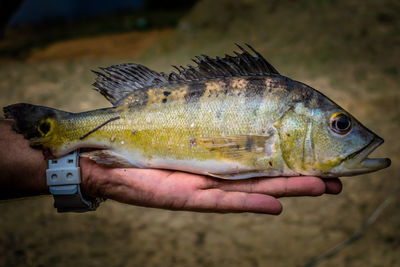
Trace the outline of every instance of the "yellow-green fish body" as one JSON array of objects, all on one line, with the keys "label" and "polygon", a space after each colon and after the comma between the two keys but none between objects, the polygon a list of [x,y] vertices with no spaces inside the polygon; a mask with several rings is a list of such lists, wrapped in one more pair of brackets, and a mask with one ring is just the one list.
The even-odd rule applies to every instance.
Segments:
[{"label": "yellow-green fish body", "polygon": [[222,58],[197,57],[197,67],[177,68],[178,72],[167,74],[155,72],[137,64],[122,64],[103,69],[104,73],[97,73],[96,89],[112,103],[114,107],[75,114],[28,104],[16,104],[4,108],[6,117],[16,119],[15,129],[31,140],[31,145],[39,145],[48,150],[53,157],[58,157],[78,148],[92,148],[83,155],[101,164],[116,167],[130,167],[174,169],[229,179],[238,179],[263,176],[317,175],[327,177],[359,174],[389,167],[390,159],[366,159],[367,155],[384,141],[364,127],[344,110],[313,88],[280,75],[259,53],[253,56],[241,47],[242,53]]}]

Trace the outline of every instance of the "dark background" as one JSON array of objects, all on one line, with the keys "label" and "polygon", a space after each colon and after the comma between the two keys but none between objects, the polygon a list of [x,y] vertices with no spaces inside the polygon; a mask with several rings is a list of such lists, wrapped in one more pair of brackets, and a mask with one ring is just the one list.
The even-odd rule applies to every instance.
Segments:
[{"label": "dark background", "polygon": [[345,187],[341,195],[335,196],[292,198],[282,199],[285,211],[278,217],[253,214],[209,214],[169,211],[130,206],[110,201],[105,202],[95,213],[77,214],[56,214],[50,196],[0,202],[0,266],[259,266],[304,266],[310,259],[349,237],[390,194],[396,197],[359,240],[346,247],[338,254],[320,263],[320,266],[400,266],[399,164],[400,98],[399,84],[400,80],[400,3],[395,0],[354,0],[264,1],[260,0],[138,1],[68,1],[28,0],[23,1],[0,1],[1,22],[0,59],[0,107],[22,101],[76,112],[109,106],[106,100],[90,89],[94,78],[90,70],[102,66],[125,62],[140,63],[159,71],[169,71],[172,65],[189,64],[192,57],[202,54],[214,56],[232,52],[235,48],[234,43],[251,43],[282,74],[308,84],[324,93],[351,113],[386,141],[373,155],[377,157],[390,157],[393,163],[390,168],[371,174],[342,179]]}]

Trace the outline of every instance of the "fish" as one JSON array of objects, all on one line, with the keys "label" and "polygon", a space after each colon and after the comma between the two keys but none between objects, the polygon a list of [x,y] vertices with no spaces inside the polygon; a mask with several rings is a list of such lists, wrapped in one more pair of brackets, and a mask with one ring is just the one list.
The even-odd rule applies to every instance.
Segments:
[{"label": "fish", "polygon": [[234,180],[259,177],[298,176],[317,176],[326,178],[364,174],[388,167],[392,162],[387,158],[367,158],[384,140],[368,129],[350,114],[316,89],[282,75],[258,52],[250,45],[243,46],[236,44],[239,50],[221,57],[198,56],[192,59],[195,65],[177,66],[170,73],[158,72],[139,64],[131,63],[119,64],[93,71],[96,76],[94,89],[103,95],[113,106],[105,108],[77,113],[66,112],[52,108],[23,103],[3,107],[5,118],[14,121],[13,129],[29,140],[31,146],[43,149],[48,158],[58,158],[80,148],[81,155],[107,167],[169,169]]}]

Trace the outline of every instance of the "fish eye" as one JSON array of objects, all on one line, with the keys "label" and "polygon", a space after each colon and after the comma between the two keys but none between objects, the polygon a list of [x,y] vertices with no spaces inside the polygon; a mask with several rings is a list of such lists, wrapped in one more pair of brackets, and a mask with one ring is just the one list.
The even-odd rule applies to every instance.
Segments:
[{"label": "fish eye", "polygon": [[330,120],[330,126],[331,130],[338,134],[343,135],[347,134],[351,129],[352,127],[352,122],[350,117],[345,114],[341,113],[337,113],[333,114]]}]

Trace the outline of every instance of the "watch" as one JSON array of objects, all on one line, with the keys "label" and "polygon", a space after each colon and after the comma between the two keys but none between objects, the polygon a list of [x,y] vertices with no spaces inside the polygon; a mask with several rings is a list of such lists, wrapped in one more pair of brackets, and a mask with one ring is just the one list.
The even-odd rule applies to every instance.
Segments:
[{"label": "watch", "polygon": [[49,166],[46,172],[47,184],[49,187],[50,192],[54,198],[54,206],[58,212],[81,212],[94,211],[104,199],[101,198],[83,197],[80,186],[81,180],[81,176],[79,164],[79,151],[76,150],[65,156],[55,159],[49,160]]}]

